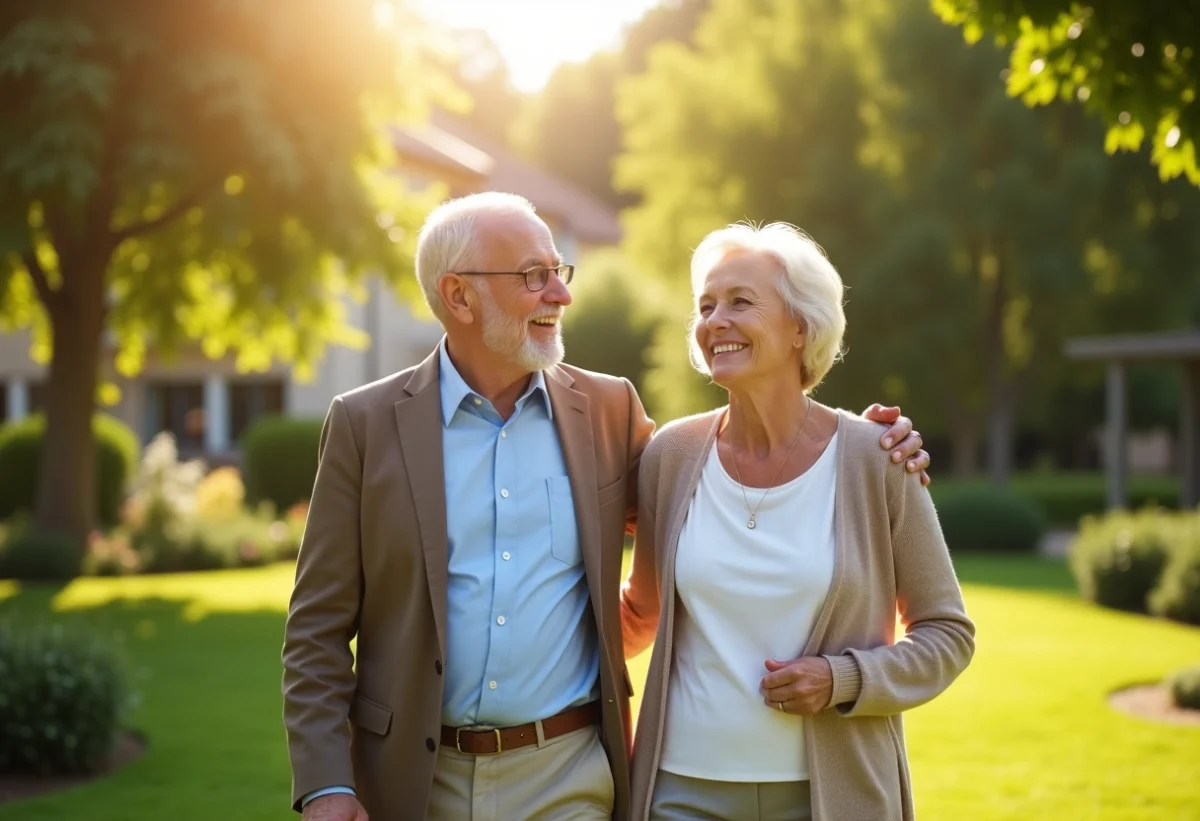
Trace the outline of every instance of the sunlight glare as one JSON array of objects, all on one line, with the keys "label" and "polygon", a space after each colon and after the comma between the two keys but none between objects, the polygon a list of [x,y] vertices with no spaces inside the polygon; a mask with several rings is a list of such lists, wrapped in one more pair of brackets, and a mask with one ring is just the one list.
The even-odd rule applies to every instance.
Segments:
[{"label": "sunlight glare", "polygon": [[395,27],[396,10],[391,0],[378,0],[374,3],[372,11],[375,24],[380,28],[384,30],[391,30]]},{"label": "sunlight glare", "polygon": [[427,19],[453,29],[484,30],[493,40],[507,64],[513,86],[522,91],[533,92],[543,87],[557,66],[564,63],[585,61],[594,52],[617,46],[624,28],[639,19],[649,9],[659,4],[659,0],[608,0],[604,2],[563,2],[559,0],[511,0],[507,2],[492,0],[415,0],[417,11]]}]

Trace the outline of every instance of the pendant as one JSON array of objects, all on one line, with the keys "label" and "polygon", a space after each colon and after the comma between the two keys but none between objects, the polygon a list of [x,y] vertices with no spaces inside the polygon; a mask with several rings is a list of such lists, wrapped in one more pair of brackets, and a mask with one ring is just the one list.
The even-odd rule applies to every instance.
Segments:
[{"label": "pendant", "polygon": [[751,514],[747,524],[748,529],[754,529],[756,526],[755,518],[755,514]]}]

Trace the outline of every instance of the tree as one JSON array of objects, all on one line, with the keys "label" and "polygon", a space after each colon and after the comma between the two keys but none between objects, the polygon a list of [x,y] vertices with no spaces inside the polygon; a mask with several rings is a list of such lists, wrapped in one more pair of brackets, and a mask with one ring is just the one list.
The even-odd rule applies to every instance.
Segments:
[{"label": "tree", "polygon": [[[920,2],[718,0],[698,28],[694,50],[665,44],[652,54],[647,72],[624,83],[617,102],[628,150],[618,159],[618,179],[642,197],[628,213],[627,247],[642,268],[662,272],[684,307],[688,256],[704,233],[734,220],[786,220],[808,230],[826,250],[848,286],[847,356],[819,389],[823,401],[855,408],[880,399],[901,402],[925,434],[951,437],[959,471],[974,472],[979,441],[987,440],[989,473],[1002,482],[1012,469],[1015,436],[1024,408],[1038,406],[1069,374],[1061,352],[1064,335],[1095,330],[1104,317],[1120,311],[1149,328],[1170,324],[1172,295],[1184,291],[1200,257],[1188,226],[1200,212],[1191,186],[1161,185],[1135,157],[1108,159],[1097,144],[1095,126],[1076,108],[1059,105],[1034,111],[1007,97],[996,81],[1004,56],[989,47],[968,47]],[[646,384],[652,400],[662,397],[678,414],[715,401],[687,371],[682,315],[658,335]]]},{"label": "tree", "polygon": [[[689,254],[707,232],[738,220],[793,222],[815,236],[842,272],[853,272],[866,245],[866,203],[871,202],[872,176],[857,162],[856,148],[867,136],[858,108],[863,92],[840,3],[825,0],[752,2],[748,0],[715,0],[709,13],[701,19],[691,45],[666,41],[650,52],[646,72],[624,79],[618,87],[617,108],[625,149],[616,162],[616,184],[639,201],[626,212],[626,249],[637,266],[669,282],[672,319],[660,328],[649,356],[653,367],[647,377],[648,401],[670,417],[714,406],[722,397],[691,370],[685,347],[686,318],[690,310]],[[823,384],[820,395],[837,402],[850,393]],[[850,329],[851,348],[860,329]]]},{"label": "tree", "polygon": [[661,42],[688,43],[700,18],[710,5],[710,0],[673,0],[654,6],[626,31],[619,50],[598,52],[581,63],[568,63],[557,68],[542,91],[528,99],[516,128],[516,139],[528,155],[535,158],[548,170],[576,184],[600,200],[618,209],[633,204],[634,198],[628,194],[616,191],[613,186],[613,163],[620,150],[621,131],[615,115],[616,86],[620,78],[644,71],[648,54]]},{"label": "tree", "polygon": [[448,34],[456,47],[440,62],[445,74],[453,76],[465,99],[455,102],[453,107],[475,132],[504,145],[513,145],[513,129],[526,97],[513,87],[507,65],[493,38],[485,30],[453,30]]},{"label": "tree", "polygon": [[989,31],[1000,43],[1013,45],[1007,81],[1008,92],[1030,105],[1047,104],[1056,99],[1081,101],[1089,111],[1097,113],[1108,127],[1105,145],[1108,152],[1139,149],[1148,134],[1151,138],[1151,157],[1164,181],[1183,174],[1194,184],[1200,185],[1196,146],[1200,136],[1200,107],[1196,100],[1200,70],[1200,18],[1194,3],[1171,0],[1085,0],[932,0],[933,7],[946,22],[962,26],[967,39],[974,43]]},{"label": "tree", "polygon": [[240,368],[264,369],[274,357],[311,365],[326,341],[348,339],[340,308],[344,292],[369,268],[402,282],[422,204],[403,194],[393,173],[385,128],[396,117],[416,114],[425,86],[416,26],[405,9],[366,1],[290,4],[286,12],[264,0],[202,0],[184,5],[121,0],[99,4],[78,0],[13,0],[0,8],[0,303],[9,325],[32,325],[38,350],[48,355],[47,423],[36,514],[37,526],[83,539],[93,522],[93,445],[89,432],[107,329],[116,343],[115,367],[124,374],[136,372],[148,347],[168,352],[198,342],[211,357],[236,351]]},{"label": "tree", "polygon": [[572,365],[627,378],[641,394],[646,368],[644,353],[650,344],[663,300],[654,297],[656,282],[648,283],[617,249],[607,248],[590,252],[581,262],[580,268],[583,273],[572,286],[573,304],[567,312],[563,330],[565,347]]}]

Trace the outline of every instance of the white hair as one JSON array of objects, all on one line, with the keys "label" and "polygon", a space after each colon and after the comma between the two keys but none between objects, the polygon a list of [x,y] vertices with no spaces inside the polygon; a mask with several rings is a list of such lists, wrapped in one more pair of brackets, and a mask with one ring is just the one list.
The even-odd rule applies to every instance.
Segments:
[{"label": "white hair", "polygon": [[[801,379],[805,392],[819,384],[841,355],[845,324],[843,304],[844,286],[841,278],[821,247],[800,229],[788,223],[774,222],[761,227],[748,223],[733,224],[709,233],[694,251],[691,262],[692,291],[694,299],[702,292],[705,279],[711,270],[732,251],[750,251],[769,255],[779,263],[780,273],[777,289],[793,318],[802,323],[806,335],[802,352]],[[689,337],[691,362],[697,370],[707,376],[711,374],[695,336],[692,332]],[[699,312],[694,308],[692,331],[700,320]]]},{"label": "white hair", "polygon": [[467,270],[475,266],[478,249],[475,230],[478,216],[485,213],[521,213],[536,217],[534,206],[525,198],[515,194],[499,192],[482,192],[450,200],[440,205],[430,213],[419,232],[416,255],[416,275],[426,301],[435,316],[444,321],[446,312],[437,289],[439,280],[445,273]]}]

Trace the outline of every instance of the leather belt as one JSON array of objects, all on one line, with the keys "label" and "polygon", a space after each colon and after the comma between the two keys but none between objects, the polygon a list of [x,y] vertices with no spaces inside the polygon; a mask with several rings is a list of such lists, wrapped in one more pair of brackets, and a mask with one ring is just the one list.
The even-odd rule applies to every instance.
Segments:
[{"label": "leather belt", "polygon": [[[536,744],[538,740],[535,721],[522,725],[504,728],[481,729],[477,727],[462,727],[458,728],[442,725],[441,730],[441,744],[471,755],[490,755]],[[588,704],[566,710],[550,718],[542,720],[543,738],[547,740],[593,725],[600,724],[601,712],[599,702],[592,702]]]}]

